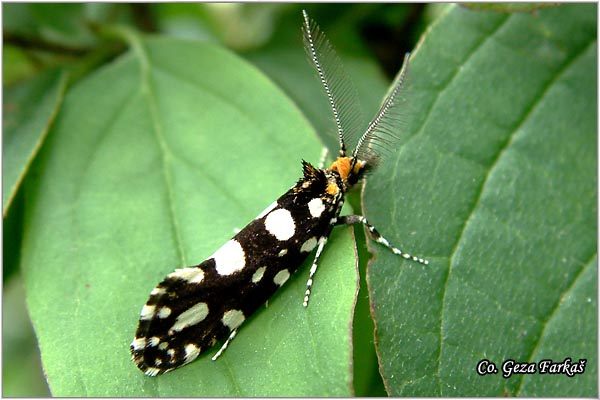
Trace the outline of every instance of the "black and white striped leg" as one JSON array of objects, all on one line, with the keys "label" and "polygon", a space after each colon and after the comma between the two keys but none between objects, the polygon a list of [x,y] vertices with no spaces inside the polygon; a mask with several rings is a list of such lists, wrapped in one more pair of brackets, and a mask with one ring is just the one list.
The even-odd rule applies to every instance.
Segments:
[{"label": "black and white striped leg", "polygon": [[228,346],[231,341],[233,340],[237,333],[237,328],[233,330],[230,335],[222,346],[216,354],[212,357],[212,361],[216,361],[225,350]]},{"label": "black and white striped leg", "polygon": [[303,303],[303,307],[307,307],[310,295],[313,282],[313,278],[316,272],[318,266],[318,262],[321,254],[324,247],[327,242],[327,237],[321,237],[319,240],[317,249],[316,254],[311,267],[308,281],[307,282],[307,286]]},{"label": "black and white striped leg", "polygon": [[382,236],[375,228],[375,227],[368,222],[364,216],[356,215],[346,215],[338,218],[336,225],[351,225],[360,223],[364,224],[372,238],[377,242],[387,247],[395,254],[402,256],[404,258],[426,265],[430,264],[428,260],[411,255],[391,245],[387,239]]}]

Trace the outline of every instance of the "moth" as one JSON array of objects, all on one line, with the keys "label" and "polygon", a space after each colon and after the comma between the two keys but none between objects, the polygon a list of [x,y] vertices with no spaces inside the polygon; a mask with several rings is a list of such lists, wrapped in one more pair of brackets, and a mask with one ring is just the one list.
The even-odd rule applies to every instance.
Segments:
[{"label": "moth", "polygon": [[[303,10],[303,32],[305,48],[321,82],[334,118],[339,142],[339,155],[328,168],[316,167],[302,160],[303,174],[294,186],[275,201],[238,233],[199,265],[176,269],[154,288],[142,309],[137,330],[130,346],[133,361],[146,375],[153,376],[165,373],[189,363],[224,339],[224,343],[211,359],[216,360],[233,340],[244,321],[267,301],[289,278],[310,254],[315,253],[304,295],[303,306],[307,307],[319,259],[333,228],[340,225],[363,224],[373,239],[398,255],[422,264],[428,264],[427,260],[413,256],[393,246],[361,215],[340,215],[346,194],[376,163],[378,156],[375,145],[393,135],[393,111],[408,68],[409,55],[405,56],[404,64],[384,102],[362,135],[357,134],[357,129],[354,93],[335,53],[326,38]],[[356,146],[350,155],[346,152],[345,142],[358,137]]]}]

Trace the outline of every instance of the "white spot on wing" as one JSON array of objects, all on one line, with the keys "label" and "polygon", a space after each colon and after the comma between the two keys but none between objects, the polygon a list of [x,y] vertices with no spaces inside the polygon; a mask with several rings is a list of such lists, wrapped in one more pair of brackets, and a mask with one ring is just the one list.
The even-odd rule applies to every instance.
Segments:
[{"label": "white spot on wing", "polygon": [[200,302],[191,307],[187,310],[180,314],[177,318],[175,323],[169,331],[169,334],[183,330],[183,329],[196,324],[200,322],[205,319],[208,314],[209,310],[207,304],[203,302]]},{"label": "white spot on wing", "polygon": [[154,315],[155,309],[155,305],[146,305],[148,304],[144,305],[141,311],[140,318],[142,320],[147,320],[151,319]]},{"label": "white spot on wing", "polygon": [[214,259],[216,266],[217,273],[221,275],[230,275],[244,268],[245,266],[245,253],[239,242],[233,239],[227,242],[210,257]]},{"label": "white spot on wing", "polygon": [[142,338],[136,338],[132,341],[131,345],[134,350],[140,350],[145,348],[146,344],[146,338],[144,337],[140,337]]},{"label": "white spot on wing", "polygon": [[316,247],[317,243],[316,237],[311,237],[311,238],[304,242],[301,247],[300,251],[303,252],[310,252]]},{"label": "white spot on wing", "polygon": [[295,224],[291,214],[288,210],[284,209],[277,209],[268,215],[265,220],[265,226],[268,232],[275,236],[278,240],[282,241],[286,240],[290,238],[294,235],[295,231]]},{"label": "white spot on wing", "polygon": [[288,250],[286,249],[282,249],[278,254],[279,257],[281,257],[287,254],[288,252]]},{"label": "white spot on wing", "polygon": [[323,202],[320,198],[314,198],[308,203],[308,207],[311,215],[314,218],[319,218],[325,209]]},{"label": "white spot on wing", "polygon": [[273,279],[274,283],[279,286],[283,285],[289,278],[290,276],[289,270],[285,269],[278,272]]},{"label": "white spot on wing", "polygon": [[185,280],[190,283],[201,283],[204,278],[204,271],[197,267],[185,267],[187,268],[176,269],[175,271],[168,275],[168,278],[172,278]]},{"label": "white spot on wing", "polygon": [[231,330],[233,330],[240,326],[244,321],[245,317],[242,311],[238,310],[230,310],[225,312],[222,319],[222,323]]},{"label": "white spot on wing", "polygon": [[200,348],[194,344],[190,343],[191,344],[186,344],[184,348],[185,354],[185,363],[188,363],[192,361],[197,358],[200,352]]},{"label": "white spot on wing", "polygon": [[156,287],[151,291],[151,295],[153,296],[157,295],[161,295],[167,292],[166,291],[164,288],[160,287]]},{"label": "white spot on wing", "polygon": [[170,315],[172,311],[169,307],[165,306],[164,306],[158,310],[157,317],[162,319],[166,318]]},{"label": "white spot on wing", "polygon": [[257,283],[258,282],[263,278],[265,270],[266,270],[266,266],[265,266],[258,268],[253,274],[251,279],[253,283]]}]

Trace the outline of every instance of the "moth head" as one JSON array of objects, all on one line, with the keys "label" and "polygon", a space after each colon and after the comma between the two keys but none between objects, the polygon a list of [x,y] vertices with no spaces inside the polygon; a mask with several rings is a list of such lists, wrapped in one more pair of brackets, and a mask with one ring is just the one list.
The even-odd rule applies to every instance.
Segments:
[{"label": "moth head", "polygon": [[329,169],[338,173],[344,185],[344,191],[349,190],[354,185],[363,177],[365,172],[370,168],[370,164],[366,161],[351,157],[338,157],[331,165]]}]

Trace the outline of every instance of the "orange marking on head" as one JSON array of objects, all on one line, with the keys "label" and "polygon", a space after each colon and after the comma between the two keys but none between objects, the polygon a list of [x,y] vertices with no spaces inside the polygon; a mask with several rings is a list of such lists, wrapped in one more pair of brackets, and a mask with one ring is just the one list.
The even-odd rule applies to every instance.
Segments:
[{"label": "orange marking on head", "polygon": [[330,169],[338,172],[341,178],[345,180],[348,176],[350,172],[351,161],[351,157],[338,157],[336,161],[333,162],[330,168]]}]

